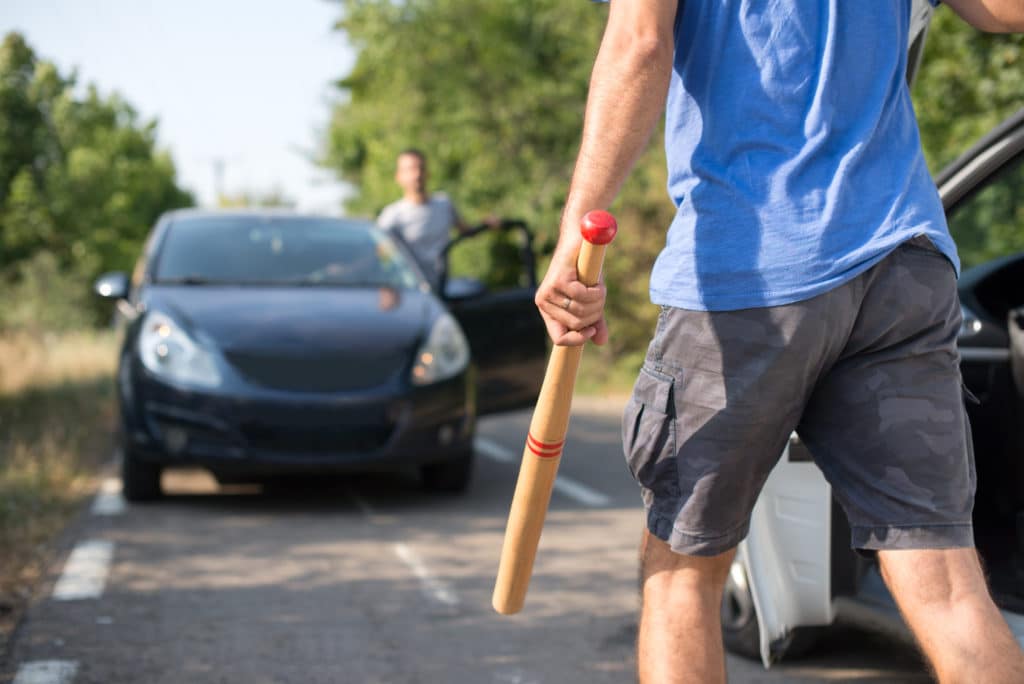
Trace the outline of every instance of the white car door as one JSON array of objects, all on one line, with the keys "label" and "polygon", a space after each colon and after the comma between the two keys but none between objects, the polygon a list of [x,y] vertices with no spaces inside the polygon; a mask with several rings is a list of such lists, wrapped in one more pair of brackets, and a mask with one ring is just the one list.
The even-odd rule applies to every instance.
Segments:
[{"label": "white car door", "polygon": [[794,627],[831,624],[834,616],[831,598],[830,572],[831,542],[831,488],[799,439],[794,435],[778,464],[769,476],[753,510],[749,535],[738,547],[737,561],[743,564],[749,583],[759,625],[761,657],[766,667],[785,649],[786,641]]}]

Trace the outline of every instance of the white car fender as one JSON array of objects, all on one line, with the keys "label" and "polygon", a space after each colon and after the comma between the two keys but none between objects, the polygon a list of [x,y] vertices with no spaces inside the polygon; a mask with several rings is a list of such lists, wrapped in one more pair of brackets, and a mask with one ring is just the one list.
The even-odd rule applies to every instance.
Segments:
[{"label": "white car fender", "polygon": [[831,593],[831,488],[813,461],[792,457],[796,453],[807,454],[806,450],[795,435],[777,465],[770,474],[753,510],[748,536],[739,546],[737,558],[745,568],[758,618],[762,659],[766,667],[782,652],[793,628],[831,624],[834,616]]}]

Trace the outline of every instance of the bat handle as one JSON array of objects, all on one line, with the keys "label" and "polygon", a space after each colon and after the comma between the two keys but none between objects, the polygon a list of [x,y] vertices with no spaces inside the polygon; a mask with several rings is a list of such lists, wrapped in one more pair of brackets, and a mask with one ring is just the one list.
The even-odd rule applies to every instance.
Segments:
[{"label": "bat handle", "polygon": [[[552,350],[542,386],[533,414],[509,516],[492,602],[496,612],[512,615],[522,609],[532,572],[532,568],[567,432],[574,384],[583,346],[555,346]],[[603,211],[592,211],[585,215],[581,223],[581,232],[584,239],[577,260],[577,270],[579,281],[591,287],[599,282],[605,247],[616,235],[616,221],[610,214]]]}]

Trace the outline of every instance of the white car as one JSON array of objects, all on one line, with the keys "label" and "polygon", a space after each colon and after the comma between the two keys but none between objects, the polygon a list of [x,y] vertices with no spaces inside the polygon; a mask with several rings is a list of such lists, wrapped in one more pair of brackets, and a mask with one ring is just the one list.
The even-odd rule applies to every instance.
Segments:
[{"label": "white car", "polygon": [[[965,268],[958,285],[964,320],[959,341],[968,412],[972,427],[978,481],[974,517],[976,544],[986,566],[993,596],[1018,640],[1024,641],[1024,430],[1024,191],[1024,108],[1002,123],[935,179]],[[766,667],[786,655],[808,650],[821,630],[839,621],[911,639],[874,561],[851,551],[847,519],[805,446],[795,434],[756,502],[748,537],[740,544],[723,599],[722,626],[727,650],[750,657],[760,657]],[[932,8],[925,0],[915,5],[910,61],[912,72],[918,62]]]}]

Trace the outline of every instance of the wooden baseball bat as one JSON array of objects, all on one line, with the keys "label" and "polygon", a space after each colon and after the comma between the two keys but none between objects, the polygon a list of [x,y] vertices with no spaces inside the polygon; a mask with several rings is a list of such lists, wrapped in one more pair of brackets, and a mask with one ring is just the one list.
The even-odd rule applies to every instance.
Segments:
[{"label": "wooden baseball bat", "polygon": [[[567,432],[574,384],[583,346],[553,346],[542,385],[531,421],[508,520],[492,602],[494,609],[501,614],[519,613],[523,606],[541,533]],[[590,286],[599,282],[605,247],[615,236],[617,225],[613,216],[606,211],[591,211],[584,216],[581,223],[581,232],[584,239],[577,260],[578,281]]]}]

